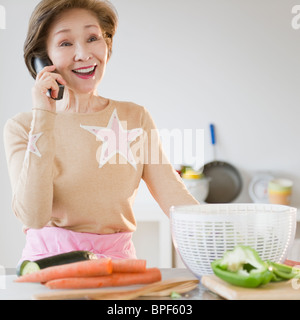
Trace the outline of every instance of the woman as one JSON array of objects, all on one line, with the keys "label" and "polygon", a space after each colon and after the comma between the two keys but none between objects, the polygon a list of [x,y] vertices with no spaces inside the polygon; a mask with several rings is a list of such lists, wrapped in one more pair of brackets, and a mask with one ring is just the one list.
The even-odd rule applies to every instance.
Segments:
[{"label": "woman", "polygon": [[[32,111],[19,114],[7,121],[5,128],[5,145],[9,170],[13,192],[13,211],[23,224],[26,234],[26,242],[22,258],[32,260],[74,250],[90,250],[99,256],[106,256],[114,258],[137,258],[131,238],[136,226],[132,206],[141,178],[145,181],[153,196],[167,216],[172,205],[197,204],[198,202],[190,195],[163,153],[155,125],[146,109],[133,103],[114,101],[97,95],[97,88],[103,77],[107,63],[111,55],[113,38],[117,24],[117,16],[112,6],[107,1],[87,0],[43,0],[36,7],[31,17],[26,41],[24,47],[24,56],[26,64],[31,74],[36,80],[32,90],[33,106]],[[34,68],[34,57],[49,58],[52,64],[45,67],[37,74]],[[58,95],[58,84],[65,85],[63,100],[54,100]],[[51,88],[51,98],[47,93]]]}]

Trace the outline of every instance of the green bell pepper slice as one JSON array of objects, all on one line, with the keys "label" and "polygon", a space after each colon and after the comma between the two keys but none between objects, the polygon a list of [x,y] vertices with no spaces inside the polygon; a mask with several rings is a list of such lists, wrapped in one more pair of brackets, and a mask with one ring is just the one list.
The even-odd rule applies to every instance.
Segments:
[{"label": "green bell pepper slice", "polygon": [[282,264],[269,261],[268,260],[269,270],[273,272],[274,278],[278,280],[274,280],[276,281],[280,281],[289,280],[293,278],[300,278],[300,269]]},{"label": "green bell pepper slice", "polygon": [[269,269],[268,264],[261,259],[256,251],[250,247],[241,245],[236,247],[231,251],[227,251],[224,255],[222,259],[219,259],[212,262],[211,265],[214,274],[223,280],[231,284],[238,286],[250,288],[254,288],[268,283],[273,279],[273,273]]}]

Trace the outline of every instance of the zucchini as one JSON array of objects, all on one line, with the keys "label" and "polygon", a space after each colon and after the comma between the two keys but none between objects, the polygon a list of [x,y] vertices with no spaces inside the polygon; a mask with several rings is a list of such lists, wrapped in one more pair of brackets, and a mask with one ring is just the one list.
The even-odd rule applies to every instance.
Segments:
[{"label": "zucchini", "polygon": [[24,275],[26,274],[35,272],[40,270],[40,268],[38,264],[34,262],[28,260],[24,260],[24,261],[20,263],[17,267],[17,275],[19,276]]},{"label": "zucchini", "polygon": [[37,271],[48,267],[66,264],[76,262],[87,260],[97,259],[97,257],[94,253],[87,251],[73,251],[64,253],[45,258],[33,261],[25,260],[20,263],[17,267],[17,275],[20,276],[28,273],[32,273]]}]

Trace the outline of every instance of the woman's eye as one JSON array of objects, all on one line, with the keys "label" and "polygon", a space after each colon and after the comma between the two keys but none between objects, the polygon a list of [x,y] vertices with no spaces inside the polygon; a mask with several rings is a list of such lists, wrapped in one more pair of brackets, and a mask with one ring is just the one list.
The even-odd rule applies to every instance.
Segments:
[{"label": "woman's eye", "polygon": [[69,42],[62,42],[60,45],[60,47],[69,46],[73,45]]},{"label": "woman's eye", "polygon": [[96,41],[99,39],[95,36],[91,36],[88,40],[88,42],[91,42]]}]

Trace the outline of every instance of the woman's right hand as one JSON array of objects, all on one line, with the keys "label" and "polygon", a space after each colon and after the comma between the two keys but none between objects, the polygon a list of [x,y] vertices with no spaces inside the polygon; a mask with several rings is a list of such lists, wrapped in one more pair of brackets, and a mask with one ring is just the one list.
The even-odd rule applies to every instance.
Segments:
[{"label": "woman's right hand", "polygon": [[67,85],[65,81],[60,74],[52,72],[57,68],[53,65],[44,67],[42,71],[38,73],[36,79],[34,87],[32,88],[33,108],[37,108],[46,110],[56,112],[56,101],[48,97],[47,94],[48,90],[51,89],[51,96],[54,98],[58,97],[59,87],[56,81],[63,85]]}]

